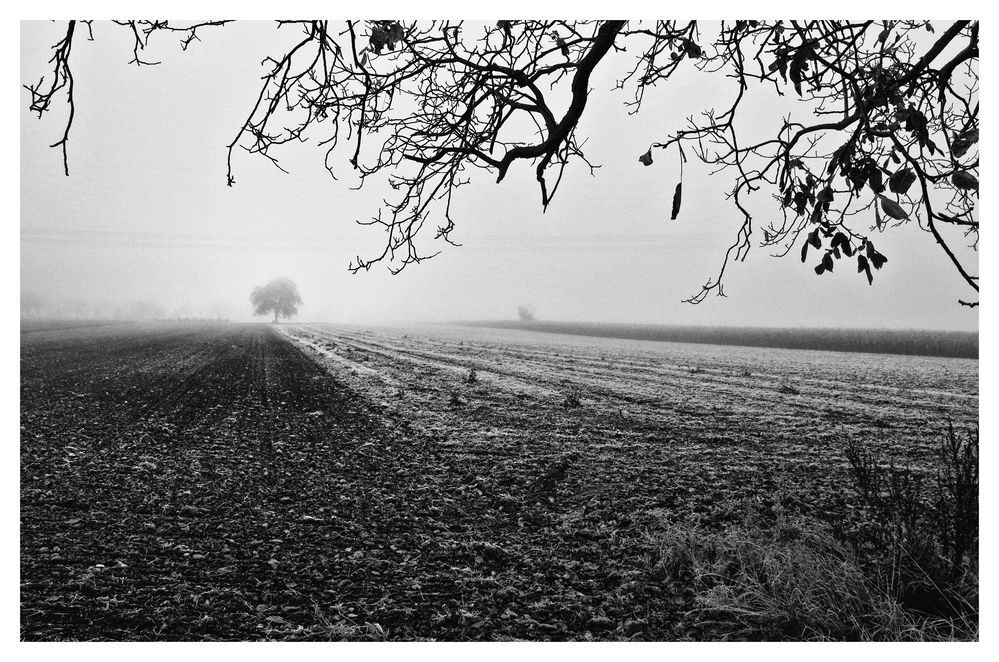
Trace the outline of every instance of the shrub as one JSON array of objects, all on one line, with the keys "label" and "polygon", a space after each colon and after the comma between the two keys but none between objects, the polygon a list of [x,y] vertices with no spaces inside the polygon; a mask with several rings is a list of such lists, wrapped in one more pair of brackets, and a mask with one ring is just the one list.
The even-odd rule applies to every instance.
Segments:
[{"label": "shrub", "polygon": [[475,368],[471,368],[468,372],[465,379],[466,383],[471,384],[475,384],[478,380],[477,376],[477,372]]},{"label": "shrub", "polygon": [[872,570],[881,574],[903,605],[928,613],[948,617],[977,613],[978,521],[978,429],[959,435],[949,422],[948,427],[936,449],[937,468],[935,474],[915,472],[910,466],[899,467],[892,458],[885,460],[855,442],[849,443],[846,449],[852,485],[860,501],[859,520],[845,531]]}]

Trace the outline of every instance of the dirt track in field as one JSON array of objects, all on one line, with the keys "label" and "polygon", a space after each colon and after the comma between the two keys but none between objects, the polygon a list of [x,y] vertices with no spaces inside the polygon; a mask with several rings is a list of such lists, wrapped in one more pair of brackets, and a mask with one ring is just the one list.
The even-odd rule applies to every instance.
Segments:
[{"label": "dirt track in field", "polygon": [[872,438],[919,461],[936,435],[943,416],[963,423],[977,418],[977,362],[896,357],[830,358],[823,353],[727,350],[558,339],[520,341],[482,331],[398,332],[319,326],[216,325],[122,325],[21,334],[21,626],[23,639],[410,639],[666,639],[698,635],[683,629],[688,592],[661,573],[655,530],[661,519],[691,514],[724,519],[724,502],[769,493],[777,484],[801,487],[803,506],[820,514],[837,479],[845,437]]}]

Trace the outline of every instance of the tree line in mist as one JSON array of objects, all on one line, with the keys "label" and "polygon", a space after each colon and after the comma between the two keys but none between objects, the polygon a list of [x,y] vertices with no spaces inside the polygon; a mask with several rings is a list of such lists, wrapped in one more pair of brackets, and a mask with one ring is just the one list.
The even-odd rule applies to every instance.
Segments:
[{"label": "tree line in mist", "polygon": [[471,322],[472,326],[525,329],[541,332],[640,340],[777,348],[954,357],[963,358],[979,358],[979,341],[977,332],[899,329],[789,328],[696,326],[538,321],[521,317],[520,321]]},{"label": "tree line in mist", "polygon": [[125,301],[90,300],[82,299],[60,299],[45,297],[33,292],[22,292],[20,302],[21,319],[61,319],[126,320],[142,321],[164,319],[230,319],[233,315],[232,307],[222,303],[216,303],[205,305],[192,305],[170,306],[148,299]]}]

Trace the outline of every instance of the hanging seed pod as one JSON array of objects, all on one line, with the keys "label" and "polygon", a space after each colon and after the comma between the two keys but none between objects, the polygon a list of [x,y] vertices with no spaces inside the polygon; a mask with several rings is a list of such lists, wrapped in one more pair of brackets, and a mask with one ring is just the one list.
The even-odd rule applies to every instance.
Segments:
[{"label": "hanging seed pod", "polygon": [[895,202],[883,196],[879,196],[881,209],[888,216],[896,220],[904,220],[908,218],[908,213],[899,205]]}]

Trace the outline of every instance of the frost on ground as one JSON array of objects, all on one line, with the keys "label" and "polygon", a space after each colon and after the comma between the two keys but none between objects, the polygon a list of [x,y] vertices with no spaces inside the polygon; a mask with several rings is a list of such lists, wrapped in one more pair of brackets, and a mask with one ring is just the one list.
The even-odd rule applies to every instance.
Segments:
[{"label": "frost on ground", "polygon": [[177,325],[37,329],[21,334],[21,630],[23,639],[643,639],[712,638],[713,631],[690,621],[691,587],[661,564],[662,532],[677,519],[694,516],[706,526],[720,526],[738,516],[740,504],[790,493],[799,511],[819,518],[836,507],[845,468],[843,446],[854,437],[918,464],[927,463],[944,418],[967,424],[978,416],[978,361],[666,344],[451,328],[371,329],[317,325]]},{"label": "frost on ground", "polygon": [[[739,445],[744,461],[762,453],[767,461],[842,462],[841,447],[849,437],[879,440],[885,451],[896,451],[915,461],[928,449],[922,442],[934,438],[943,419],[978,419],[978,364],[975,360],[681,344],[577,337],[513,331],[442,327],[372,329],[298,324],[281,331],[317,355],[329,370],[396,416],[425,432],[445,434],[465,444],[501,437],[528,443],[535,438],[557,438],[569,427],[581,453],[596,448],[668,447],[668,455],[712,455],[712,447]],[[579,399],[579,408],[565,406],[567,395]]]}]

